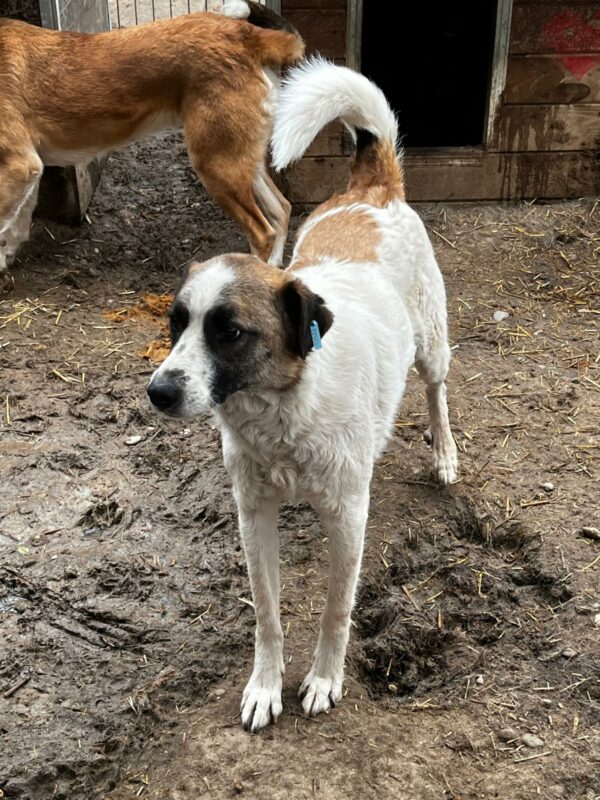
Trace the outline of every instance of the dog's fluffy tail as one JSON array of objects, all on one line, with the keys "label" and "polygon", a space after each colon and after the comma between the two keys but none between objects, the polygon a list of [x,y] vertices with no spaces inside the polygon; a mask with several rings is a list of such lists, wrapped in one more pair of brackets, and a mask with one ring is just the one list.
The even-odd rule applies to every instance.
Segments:
[{"label": "dog's fluffy tail", "polygon": [[403,198],[403,178],[400,151],[397,144],[398,132],[397,121],[382,91],[364,76],[348,68],[336,66],[319,57],[307,61],[290,71],[283,83],[276,112],[272,141],[273,164],[279,171],[300,158],[323,127],[336,119],[341,120],[354,136],[356,151],[349,188],[395,184],[397,194]]},{"label": "dog's fluffy tail", "polygon": [[253,34],[259,59],[264,65],[283,66],[297,63],[303,57],[305,47],[302,38],[294,26],[278,14],[265,6],[251,0],[230,0],[222,5],[221,13],[231,18],[245,20],[255,27]]}]

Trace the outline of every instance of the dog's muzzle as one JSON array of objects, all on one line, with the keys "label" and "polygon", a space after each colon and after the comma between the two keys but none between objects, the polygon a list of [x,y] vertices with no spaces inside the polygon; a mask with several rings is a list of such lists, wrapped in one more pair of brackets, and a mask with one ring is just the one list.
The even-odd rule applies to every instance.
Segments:
[{"label": "dog's muzzle", "polygon": [[176,414],[178,409],[182,405],[183,397],[183,388],[177,380],[175,376],[167,374],[153,377],[148,386],[147,391],[149,397],[153,405],[159,410],[168,414]]}]

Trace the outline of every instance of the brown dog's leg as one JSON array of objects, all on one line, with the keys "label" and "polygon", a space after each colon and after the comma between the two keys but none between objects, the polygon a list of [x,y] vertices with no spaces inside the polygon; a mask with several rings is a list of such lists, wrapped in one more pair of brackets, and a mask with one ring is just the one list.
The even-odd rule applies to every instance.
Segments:
[{"label": "brown dog's leg", "polygon": [[204,98],[191,98],[185,103],[182,114],[188,151],[193,169],[216,202],[242,226],[249,242],[252,253],[267,261],[271,258],[277,236],[276,232],[256,201],[256,182],[265,162],[269,118],[262,108],[265,90],[264,80],[249,80],[245,87],[244,103],[240,103],[239,93],[221,95],[218,108],[208,107]]},{"label": "brown dog's leg", "polygon": [[237,162],[222,158],[212,158],[207,161],[203,159],[201,165],[196,167],[196,158],[190,153],[193,166],[203,184],[222,209],[235,219],[243,228],[250,245],[251,252],[265,261],[269,261],[275,244],[276,234],[257,204],[254,194],[254,165],[248,165],[243,162]]},{"label": "brown dog's leg", "polygon": [[268,220],[274,228],[276,233],[276,239],[268,263],[278,267],[282,264],[284,248],[288,230],[291,213],[291,205],[279,190],[271,178],[264,164],[259,167],[255,183],[255,190],[258,202],[265,214]]},{"label": "brown dog's leg", "polygon": [[0,284],[6,277],[3,273],[12,262],[20,244],[28,238],[32,212],[37,200],[37,192],[43,168],[41,160],[33,148],[24,149],[5,146],[0,149]]}]

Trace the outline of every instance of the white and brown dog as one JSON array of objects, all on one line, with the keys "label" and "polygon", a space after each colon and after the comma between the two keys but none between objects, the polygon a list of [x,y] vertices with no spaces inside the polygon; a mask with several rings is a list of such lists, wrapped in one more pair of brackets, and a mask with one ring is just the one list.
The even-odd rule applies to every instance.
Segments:
[{"label": "white and brown dog", "polygon": [[257,3],[237,0],[224,5],[223,14],[199,13],[155,22],[133,28],[95,34],[52,31],[8,19],[0,20],[0,279],[28,234],[44,165],[74,165],[158,131],[183,128],[192,167],[211,195],[243,227],[253,253],[272,264],[281,264],[291,207],[273,183],[265,167],[265,155],[271,128],[278,80],[269,68],[297,62],[305,50],[298,32],[282,18]]},{"label": "white and brown dog", "polygon": [[434,467],[441,484],[451,483],[456,477],[457,454],[448,419],[445,384],[450,355],[447,340],[445,289],[423,222],[405,202],[395,119],[381,91],[360,74],[316,59],[292,71],[282,90],[274,128],[273,149],[276,167],[282,168],[302,155],[319,129],[339,116],[355,135],[357,145],[349,188],[315,210],[301,228],[289,270],[279,272],[252,256],[228,255],[190,266],[171,310],[173,350],[149,382],[148,393],[156,408],[178,418],[214,411],[222,432],[224,460],[231,475],[249,571],[257,622],[254,670],[242,698],[242,723],[254,732],[276,719],[282,711],[283,639],[279,613],[278,509],[283,500],[308,500],[319,513],[329,540],[331,565],[329,586],[314,662],[300,689],[306,714],[326,711],[340,701],[351,614],[363,548],[373,465],[387,443],[412,363],[425,381],[433,442]]}]

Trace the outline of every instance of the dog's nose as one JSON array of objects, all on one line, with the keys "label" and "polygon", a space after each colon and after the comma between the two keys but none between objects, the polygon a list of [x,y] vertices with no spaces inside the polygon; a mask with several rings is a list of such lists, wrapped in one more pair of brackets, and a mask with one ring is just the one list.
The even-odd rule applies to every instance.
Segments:
[{"label": "dog's nose", "polygon": [[147,389],[148,395],[153,405],[162,411],[167,411],[175,408],[180,402],[182,398],[182,389],[172,380],[158,378],[151,381]]}]

